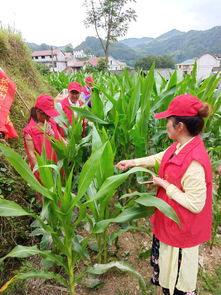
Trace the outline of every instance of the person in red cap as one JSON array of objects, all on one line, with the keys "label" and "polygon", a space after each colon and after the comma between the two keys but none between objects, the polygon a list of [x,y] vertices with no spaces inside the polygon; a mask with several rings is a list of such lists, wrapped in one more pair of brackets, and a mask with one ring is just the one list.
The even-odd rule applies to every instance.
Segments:
[{"label": "person in red cap", "polygon": [[151,264],[153,268],[153,272],[152,283],[162,287],[163,294],[168,295],[195,295],[198,267],[198,257],[199,245],[211,238],[212,224],[212,172],[210,160],[207,152],[200,136],[204,123],[203,118],[209,116],[210,110],[209,106],[201,101],[196,97],[190,94],[183,94],[174,98],[169,105],[167,110],[161,113],[155,114],[155,118],[159,119],[163,118],[167,118],[166,130],[169,138],[175,141],[167,150],[152,156],[137,159],[120,161],[116,166],[119,170],[125,170],[133,166],[149,167],[154,166],[156,162],[160,164],[159,175],[153,178],[153,185],[158,186],[157,197],[163,200],[171,206],[176,213],[180,221],[180,226],[157,209],[155,211],[151,218],[153,237]]},{"label": "person in red cap", "polygon": [[91,101],[89,100],[91,96],[91,92],[93,91],[93,85],[95,81],[93,77],[89,76],[87,78],[86,76],[85,84],[86,84],[82,89],[82,94],[83,100],[84,102],[88,101],[88,106],[91,107]]},{"label": "person in red cap", "polygon": [[76,107],[80,107],[84,105],[84,104],[80,99],[79,100],[82,89],[81,85],[77,82],[71,82],[68,87],[68,96],[62,100],[61,101],[59,104],[61,105],[63,110],[67,117],[71,125],[72,125],[72,122],[73,116],[76,116],[76,113],[72,111],[69,107],[70,106]]},{"label": "person in red cap", "polygon": [[[62,100],[57,104],[60,104],[69,121],[70,125],[72,125],[73,117],[73,116],[76,117],[77,116],[76,112],[73,112],[69,107],[69,106],[78,107],[82,107],[84,104],[85,103],[80,100],[80,97],[82,89],[81,85],[77,82],[71,82],[68,87],[68,96]],[[87,123],[85,119],[83,121],[83,128],[82,126],[83,132],[82,130],[84,136],[85,134],[85,130]],[[59,130],[63,136],[64,132],[65,131],[63,131],[59,129]]]},{"label": "person in red cap", "polygon": [[[57,161],[56,153],[53,149],[50,141],[40,129],[44,129],[45,121],[46,123],[46,135],[56,138],[57,140],[61,140],[61,136],[58,131],[56,122],[52,118],[61,115],[54,107],[54,102],[53,98],[47,95],[38,96],[34,107],[31,109],[29,121],[27,125],[23,130],[24,145],[27,157],[29,161],[32,170],[37,163],[36,152],[41,156],[43,148],[44,146],[45,148],[46,155],[48,160]],[[36,177],[40,182],[39,174],[35,172]]]}]

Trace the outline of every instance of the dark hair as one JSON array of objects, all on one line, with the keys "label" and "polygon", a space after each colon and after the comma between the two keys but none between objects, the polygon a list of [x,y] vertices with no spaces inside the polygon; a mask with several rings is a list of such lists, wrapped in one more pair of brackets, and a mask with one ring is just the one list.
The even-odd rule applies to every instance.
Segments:
[{"label": "dark hair", "polygon": [[174,127],[180,122],[182,122],[186,127],[188,131],[191,136],[195,136],[199,134],[203,129],[204,125],[204,121],[203,118],[209,116],[211,111],[210,106],[206,103],[204,103],[199,110],[198,115],[199,116],[172,116],[175,120],[173,124],[174,126]]},{"label": "dark hair", "polygon": [[30,111],[30,116],[28,122],[29,123],[32,118],[35,122],[39,121],[37,119],[36,108],[34,107],[32,107]]}]

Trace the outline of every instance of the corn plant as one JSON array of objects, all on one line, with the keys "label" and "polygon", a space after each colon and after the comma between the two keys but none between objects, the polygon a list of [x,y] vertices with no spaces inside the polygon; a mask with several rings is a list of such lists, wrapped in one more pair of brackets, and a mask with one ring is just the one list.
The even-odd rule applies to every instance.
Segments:
[{"label": "corn plant", "polygon": [[[154,72],[154,66],[145,77],[138,73],[129,74],[125,71],[121,76],[105,74],[95,77],[96,81],[95,90],[92,95],[92,108],[71,108],[83,118],[87,118],[90,122],[88,137],[82,139],[81,134],[82,127],[80,118],[73,122],[72,128],[66,128],[66,135],[69,142],[67,146],[61,142],[51,139],[59,160],[57,164],[48,162],[43,152],[42,158],[38,156],[38,168],[42,185],[36,179],[28,166],[19,155],[7,147],[0,145],[0,149],[12,165],[34,190],[42,194],[45,199],[40,217],[31,211],[24,210],[18,204],[4,199],[0,199],[0,216],[20,216],[29,215],[36,219],[38,224],[37,233],[44,232],[51,238],[52,243],[51,248],[46,250],[40,249],[36,246],[30,247],[17,246],[5,256],[1,258],[0,263],[8,257],[27,257],[37,254],[41,255],[44,260],[57,265],[63,268],[65,275],[55,274],[45,270],[18,274],[3,287],[1,292],[16,279],[27,279],[33,277],[56,280],[67,288],[71,294],[75,294],[75,284],[88,272],[97,274],[102,273],[113,267],[129,271],[143,282],[138,273],[131,267],[121,262],[106,263],[108,252],[107,242],[109,238],[108,227],[113,223],[130,222],[139,218],[150,216],[156,207],[174,221],[179,223],[176,214],[167,204],[150,193],[137,191],[132,180],[134,175],[142,173],[152,173],[147,169],[135,167],[124,173],[116,174],[114,163],[123,158],[143,157],[147,154],[160,151],[168,146],[169,142],[166,138],[164,120],[155,120],[153,114],[165,110],[174,96],[188,92],[213,105],[214,115],[206,120],[204,140],[210,151],[211,156],[218,160],[220,151],[213,146],[220,147],[220,121],[221,91],[216,89],[219,79],[216,75],[202,81],[196,81],[196,65],[192,74],[182,77],[175,71],[168,81]],[[87,246],[91,238],[96,238],[98,246],[97,264],[79,272],[75,271],[80,261],[87,259],[91,262]],[[80,73],[76,76],[64,76],[66,87],[71,80],[82,82],[85,78],[84,74]],[[116,194],[117,188],[119,200],[125,200],[119,208],[111,208],[111,200]],[[90,227],[86,237],[80,237],[79,232],[79,225],[89,223]],[[123,185],[127,192],[129,187],[133,191],[122,196],[118,188]],[[82,152],[85,146],[87,151],[85,158]],[[63,123],[68,124],[63,117]],[[115,237],[120,233],[116,232]]]},{"label": "corn plant", "polygon": [[[32,212],[26,211],[14,202],[9,201],[2,199],[0,204],[1,216],[23,216],[28,215],[33,217],[37,220],[44,231],[51,235],[53,246],[52,250],[48,251],[40,251],[37,246],[31,247],[16,246],[11,252],[1,259],[2,262],[8,257],[28,257],[37,254],[41,255],[45,259],[58,265],[63,268],[68,278],[67,280],[60,275],[51,273],[46,271],[35,272],[31,272],[24,274],[19,274],[11,280],[34,277],[49,278],[53,278],[64,285],[70,290],[71,294],[75,294],[75,283],[81,278],[82,274],[75,276],[74,269],[79,260],[83,257],[88,260],[88,254],[86,248],[86,239],[79,239],[75,232],[76,227],[79,222],[86,214],[86,208],[81,208],[81,200],[97,169],[97,165],[94,164],[90,170],[88,167],[92,163],[98,163],[104,148],[104,145],[92,155],[85,164],[80,175],[77,195],[72,193],[72,179],[73,173],[71,172],[64,186],[62,187],[61,175],[59,167],[55,165],[43,165],[40,167],[40,176],[42,185],[37,181],[32,172],[28,166],[17,153],[7,147],[1,146],[1,149],[9,161],[20,174],[29,184],[32,188],[40,193],[44,196],[44,204],[40,217]],[[73,212],[74,208],[79,211],[78,215]],[[40,164],[44,164],[42,158]]]},{"label": "corn plant", "polygon": [[[41,250],[36,246],[31,247],[17,246],[5,256],[0,259],[0,263],[9,257],[16,257],[23,258],[38,254],[47,261],[63,268],[65,272],[66,276],[64,277],[59,274],[55,274],[45,270],[28,272],[18,274],[3,286],[2,291],[11,283],[15,280],[35,277],[47,279],[54,279],[68,288],[71,294],[75,294],[75,284],[83,277],[86,272],[97,272],[97,268],[105,271],[114,266],[118,266],[125,269],[125,265],[121,263],[107,266],[98,265],[88,270],[84,270],[76,275],[75,268],[81,259],[90,259],[87,249],[87,243],[90,238],[98,233],[103,232],[102,217],[104,224],[109,216],[108,205],[110,200],[118,186],[126,180],[130,174],[139,171],[147,171],[143,168],[134,168],[127,172],[119,175],[110,176],[113,172],[113,157],[109,141],[103,142],[97,137],[94,144],[92,154],[89,159],[85,163],[79,176],[78,190],[75,195],[72,190],[73,169],[70,173],[64,186],[62,186],[61,173],[61,167],[58,165],[45,163],[43,158],[38,157],[39,171],[42,184],[39,183],[28,166],[24,161],[20,155],[4,145],[0,145],[1,150],[8,160],[22,177],[27,181],[32,188],[40,193],[44,196],[44,203],[40,217],[33,212],[22,209],[19,205],[14,202],[3,199],[0,199],[0,216],[31,216],[36,219],[43,232],[45,232],[50,235],[53,242],[51,250]],[[88,219],[92,224],[90,233],[84,238],[76,234],[78,225]],[[130,215],[124,214],[124,220],[131,220],[132,218],[139,218],[140,214]],[[172,210],[167,215],[177,221],[177,217]],[[110,159],[110,169],[105,169],[104,164]],[[91,192],[99,181],[98,189]],[[89,217],[87,210],[89,209],[92,217]],[[133,273],[133,268],[127,268]],[[164,203],[165,209],[168,205]],[[100,247],[104,250],[104,245]],[[144,215],[145,210],[141,211]],[[156,207],[158,202],[156,198]],[[122,212],[118,218],[121,218]]]}]

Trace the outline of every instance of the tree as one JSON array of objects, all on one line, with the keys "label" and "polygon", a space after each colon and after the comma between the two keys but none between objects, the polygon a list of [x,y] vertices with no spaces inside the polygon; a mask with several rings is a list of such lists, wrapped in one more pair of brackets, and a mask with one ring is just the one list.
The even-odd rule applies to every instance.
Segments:
[{"label": "tree", "polygon": [[73,50],[73,45],[70,43],[66,45],[64,49],[65,52],[73,52],[74,48]]},{"label": "tree", "polygon": [[88,73],[92,73],[96,71],[96,68],[90,63],[85,63],[83,68],[84,72]]},{"label": "tree", "polygon": [[147,55],[147,56],[141,58],[137,60],[136,65],[135,63],[135,68],[139,68],[143,69],[148,70],[150,69],[153,63],[155,63],[155,68],[173,68],[176,66],[172,57],[168,55],[160,56],[151,55]]},{"label": "tree", "polygon": [[35,63],[37,70],[43,75],[48,75],[50,72],[50,68],[47,66],[39,62],[38,62],[36,63]]},{"label": "tree", "polygon": [[136,21],[137,16],[134,9],[130,8],[125,8],[126,5],[131,2],[136,2],[136,0],[99,0],[98,3],[93,0],[85,0],[84,5],[87,10],[87,17],[84,22],[87,27],[93,26],[95,29],[97,37],[98,37],[106,58],[106,62],[108,62],[108,56],[110,44],[115,41],[120,37],[125,36],[128,30],[130,20]]},{"label": "tree", "polygon": [[108,70],[108,65],[105,59],[101,58],[103,59],[99,59],[98,62],[97,67],[96,65],[96,70],[99,72],[107,72]]},{"label": "tree", "polygon": [[135,68],[138,68],[148,70],[150,69],[152,64],[155,62],[155,67],[157,67],[158,63],[157,56],[153,55],[149,55],[144,57],[143,57],[137,60],[135,64]]}]

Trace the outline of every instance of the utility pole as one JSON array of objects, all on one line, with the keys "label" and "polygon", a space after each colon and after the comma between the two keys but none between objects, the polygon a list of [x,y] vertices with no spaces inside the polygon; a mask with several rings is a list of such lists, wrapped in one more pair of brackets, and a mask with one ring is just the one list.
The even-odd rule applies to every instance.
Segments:
[{"label": "utility pole", "polygon": [[53,47],[51,47],[51,51],[52,61],[52,70],[54,73],[54,58]]}]

